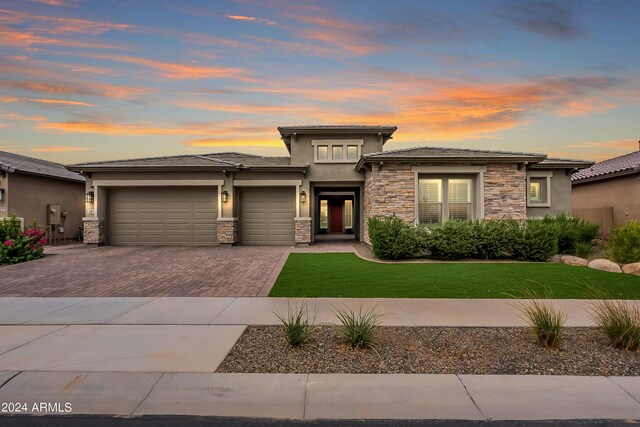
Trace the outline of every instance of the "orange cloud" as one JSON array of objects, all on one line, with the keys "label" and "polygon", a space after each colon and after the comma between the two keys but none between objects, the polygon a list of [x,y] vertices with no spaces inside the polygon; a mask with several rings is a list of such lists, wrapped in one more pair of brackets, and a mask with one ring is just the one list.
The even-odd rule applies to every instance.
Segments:
[{"label": "orange cloud", "polygon": [[279,114],[292,113],[300,110],[296,107],[286,107],[274,105],[241,104],[204,102],[194,101],[179,101],[174,103],[175,105],[183,108],[208,111],[215,111],[245,114]]},{"label": "orange cloud", "polygon": [[225,136],[236,136],[241,133],[247,133],[256,134],[268,132],[273,135],[275,131],[273,127],[256,127],[244,122],[234,122],[203,124],[196,124],[184,125],[173,127],[167,127],[155,126],[151,124],[125,124],[94,121],[69,121],[67,122],[51,122],[39,123],[35,128],[36,131],[51,133],[84,133],[110,135],[138,136],[159,135],[205,136],[210,137]]},{"label": "orange cloud", "polygon": [[179,64],[148,59],[144,58],[120,55],[86,55],[89,57],[97,59],[106,59],[114,61],[128,63],[145,67],[156,71],[161,77],[172,80],[199,79],[226,78],[244,80],[251,80],[247,77],[249,70],[242,68],[220,67],[189,65]]},{"label": "orange cloud", "polygon": [[618,140],[612,140],[602,141],[588,142],[572,144],[567,145],[566,147],[571,148],[582,148],[586,147],[605,148],[610,148],[618,150],[629,151],[636,151],[639,147],[638,140],[634,139],[622,139]]},{"label": "orange cloud", "polygon": [[65,40],[37,35],[34,31],[17,29],[5,26],[0,26],[0,46],[28,48],[34,46],[54,46],[78,48],[110,49],[114,49],[115,46],[89,42],[85,41]]},{"label": "orange cloud", "polygon": [[48,118],[39,115],[27,116],[16,113],[10,112],[0,112],[0,117],[6,120],[17,121],[44,121]]},{"label": "orange cloud", "polygon": [[63,0],[28,0],[32,2],[44,4],[51,6],[66,7],[78,7],[78,4],[79,0],[71,0],[67,1]]},{"label": "orange cloud", "polygon": [[31,14],[20,12],[0,9],[0,22],[8,22],[14,24],[28,22],[39,22],[38,26],[32,24],[31,28],[40,32],[52,34],[76,34],[80,33],[84,34],[97,35],[113,30],[122,31],[131,31],[139,28],[138,26],[127,24],[120,24],[87,20],[75,18],[65,18],[49,16]]},{"label": "orange cloud", "polygon": [[151,93],[154,90],[147,88],[124,86],[96,83],[51,83],[35,81],[0,81],[0,86],[5,88],[25,90],[49,94],[64,95],[84,95],[101,96],[109,98],[124,99]]},{"label": "orange cloud", "polygon": [[226,17],[230,19],[235,20],[254,22],[262,23],[268,25],[276,25],[276,22],[274,21],[262,18],[258,18],[249,16],[239,15],[226,15]]},{"label": "orange cloud", "polygon": [[53,99],[33,98],[2,97],[0,97],[0,101],[7,103],[18,102],[31,102],[43,104],[56,105],[73,106],[77,106],[92,107],[97,105],[78,101],[66,100]]},{"label": "orange cloud", "polygon": [[0,123],[0,128],[4,128],[8,125],[2,123]]},{"label": "orange cloud", "polygon": [[32,152],[39,153],[53,153],[66,152],[70,152],[87,151],[92,149],[85,147],[63,146],[48,146],[46,147],[36,147],[31,149]]},{"label": "orange cloud", "polygon": [[193,147],[228,147],[233,149],[233,147],[258,147],[281,148],[283,145],[282,141],[274,137],[263,137],[257,136],[255,137],[225,138],[207,138],[184,141],[183,144]]}]

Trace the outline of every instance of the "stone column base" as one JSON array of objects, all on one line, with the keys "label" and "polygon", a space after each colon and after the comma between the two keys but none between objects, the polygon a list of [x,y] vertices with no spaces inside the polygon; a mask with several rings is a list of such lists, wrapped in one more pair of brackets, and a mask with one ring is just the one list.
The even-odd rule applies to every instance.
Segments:
[{"label": "stone column base", "polygon": [[83,233],[83,243],[92,246],[100,246],[106,244],[105,223],[104,218],[92,217],[82,217],[84,230]]},{"label": "stone column base", "polygon": [[218,218],[217,223],[217,239],[219,244],[224,245],[233,245],[237,244],[238,240],[238,218]]},{"label": "stone column base", "polygon": [[311,242],[311,222],[312,222],[310,217],[296,217],[295,220],[295,241],[296,245],[309,245]]}]

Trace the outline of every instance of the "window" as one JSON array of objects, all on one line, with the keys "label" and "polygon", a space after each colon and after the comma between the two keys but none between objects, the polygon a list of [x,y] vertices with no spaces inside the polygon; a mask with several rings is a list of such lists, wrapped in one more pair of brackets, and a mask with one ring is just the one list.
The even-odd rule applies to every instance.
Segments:
[{"label": "window", "polygon": [[333,140],[312,140],[312,145],[314,149],[314,161],[317,163],[356,163],[360,157],[363,143],[364,145],[364,140],[344,139],[337,139]]},{"label": "window", "polygon": [[332,147],[332,160],[342,160],[343,148],[343,146],[339,145],[335,145],[333,146]]},{"label": "window", "polygon": [[345,229],[349,229],[353,228],[353,201],[351,200],[345,200]]},{"label": "window", "polygon": [[527,173],[527,206],[532,207],[550,207],[551,203],[551,179],[553,172],[543,171],[532,171]]},{"label": "window", "polygon": [[471,219],[472,215],[471,193],[472,181],[471,179],[448,179],[448,204],[449,218],[461,220],[466,220]]},{"label": "window", "polygon": [[357,160],[359,157],[358,152],[358,148],[360,147],[353,145],[348,145],[347,148],[347,159],[350,160]]},{"label": "window", "polygon": [[437,223],[447,219],[469,220],[474,218],[473,205],[474,181],[470,178],[432,178],[420,178],[418,184],[418,223],[423,224]]},{"label": "window", "polygon": [[441,222],[442,218],[442,179],[421,179],[419,182],[419,223],[424,224]]},{"label": "window", "polygon": [[320,228],[324,228],[324,229],[328,228],[328,201],[326,200],[320,200]]},{"label": "window", "polygon": [[328,146],[324,145],[321,145],[317,147],[317,159],[320,160],[328,160]]}]

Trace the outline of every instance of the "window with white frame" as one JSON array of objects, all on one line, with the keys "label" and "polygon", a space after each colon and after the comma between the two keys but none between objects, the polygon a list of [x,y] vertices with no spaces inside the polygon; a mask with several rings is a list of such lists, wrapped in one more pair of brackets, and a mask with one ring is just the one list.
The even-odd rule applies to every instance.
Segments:
[{"label": "window with white frame", "polygon": [[423,224],[437,223],[447,219],[469,220],[474,218],[474,207],[473,203],[474,185],[474,179],[469,177],[442,177],[426,176],[420,175],[418,182],[418,223]]},{"label": "window with white frame", "polygon": [[313,140],[312,144],[314,152],[314,163],[356,163],[361,155],[361,148],[364,142],[363,140]]},{"label": "window with white frame", "polygon": [[527,207],[550,207],[551,203],[551,180],[553,172],[549,171],[527,171]]}]

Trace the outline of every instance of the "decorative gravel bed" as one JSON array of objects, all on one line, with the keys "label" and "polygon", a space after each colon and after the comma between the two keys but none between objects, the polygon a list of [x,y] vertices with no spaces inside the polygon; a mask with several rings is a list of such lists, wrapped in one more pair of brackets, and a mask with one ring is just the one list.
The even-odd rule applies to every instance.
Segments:
[{"label": "decorative gravel bed", "polygon": [[559,350],[549,350],[537,344],[529,328],[454,328],[432,327],[381,327],[377,333],[375,349],[353,349],[339,340],[331,326],[320,326],[315,330],[313,341],[306,346],[295,348],[289,346],[285,341],[283,330],[281,326],[249,326],[220,366],[217,372],[270,373],[387,373],[470,374],[515,374],[640,376],[640,352],[628,352],[610,348],[605,336],[594,328],[567,328]]}]

